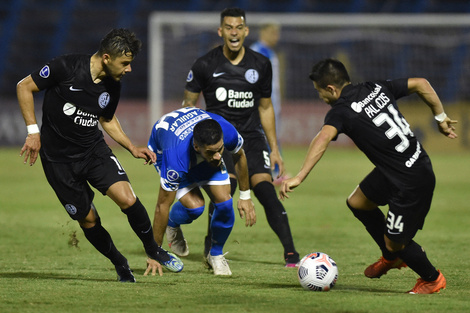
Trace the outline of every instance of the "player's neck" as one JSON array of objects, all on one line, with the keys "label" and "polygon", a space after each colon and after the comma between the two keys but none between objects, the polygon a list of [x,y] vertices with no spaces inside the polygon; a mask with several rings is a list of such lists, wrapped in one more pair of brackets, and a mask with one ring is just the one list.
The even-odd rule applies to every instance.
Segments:
[{"label": "player's neck", "polygon": [[223,49],[223,53],[226,58],[234,65],[236,65],[240,63],[244,56],[245,52],[245,48],[243,45],[242,48],[238,51],[232,51],[227,47],[224,45]]},{"label": "player's neck", "polygon": [[101,62],[101,58],[96,54],[94,54],[90,59],[90,70],[92,81],[96,84],[100,83],[105,76],[106,76],[106,72],[105,72]]}]

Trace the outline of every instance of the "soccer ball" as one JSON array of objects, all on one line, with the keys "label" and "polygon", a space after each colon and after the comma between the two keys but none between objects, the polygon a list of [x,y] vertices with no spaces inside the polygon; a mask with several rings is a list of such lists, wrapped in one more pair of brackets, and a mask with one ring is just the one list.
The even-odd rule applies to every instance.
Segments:
[{"label": "soccer ball", "polygon": [[297,273],[299,281],[302,287],[307,290],[318,291],[328,291],[335,286],[338,275],[338,270],[335,261],[327,254],[320,252],[313,252],[303,257],[300,263]]}]

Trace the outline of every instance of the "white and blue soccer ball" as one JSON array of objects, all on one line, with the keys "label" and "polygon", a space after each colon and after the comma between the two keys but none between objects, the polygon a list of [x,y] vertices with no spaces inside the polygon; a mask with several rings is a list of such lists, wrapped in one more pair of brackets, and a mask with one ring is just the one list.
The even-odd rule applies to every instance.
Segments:
[{"label": "white and blue soccer ball", "polygon": [[300,284],[305,290],[320,291],[328,291],[335,286],[338,276],[338,269],[335,261],[327,254],[320,252],[312,252],[301,259],[297,273]]}]

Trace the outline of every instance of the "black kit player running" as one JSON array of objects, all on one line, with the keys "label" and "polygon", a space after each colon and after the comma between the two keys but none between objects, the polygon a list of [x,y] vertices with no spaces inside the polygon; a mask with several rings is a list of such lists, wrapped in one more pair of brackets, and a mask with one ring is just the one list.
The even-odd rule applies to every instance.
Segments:
[{"label": "black kit player running", "polygon": [[[187,77],[183,106],[192,106],[196,105],[199,94],[203,93],[207,111],[220,115],[233,124],[245,140],[244,148],[248,162],[250,184],[257,198],[264,208],[269,225],[277,235],[284,248],[284,257],[287,267],[295,267],[299,261],[299,255],[295,249],[286,211],[277,196],[272,180],[272,170],[276,164],[281,168],[279,175],[283,175],[284,168],[277,144],[275,129],[274,110],[271,102],[272,80],[272,67],[268,58],[242,45],[248,32],[248,28],[245,23],[245,14],[243,10],[236,8],[222,10],[221,17],[221,24],[218,31],[220,36],[224,39],[224,45],[215,48],[195,61]],[[234,168],[229,157],[223,157],[231,176],[232,196],[237,188]],[[205,252],[210,249],[209,233],[205,243]],[[210,205],[209,218],[213,209]]]},{"label": "black kit player running", "polygon": [[[115,111],[119,101],[121,88],[120,79],[131,70],[130,64],[140,49],[141,43],[131,31],[124,29],[114,29],[101,40],[99,51],[92,55],[75,54],[57,57],[18,83],[17,89],[18,99],[28,130],[26,141],[21,151],[25,156],[25,164],[30,158],[30,165],[34,165],[39,151],[46,178],[64,207],[72,219],[77,220],[91,244],[115,265],[119,282],[136,282],[126,259],[116,248],[109,234],[103,227],[93,201],[94,193],[88,184],[92,185],[104,195],[108,195],[125,213],[132,228],[141,240],[149,258],[157,260],[167,269],[175,272],[175,263],[182,269],[182,262],[158,246],[154,240],[149,217],[145,208],[134,194],[125,170],[106,143],[98,124],[116,141],[131,152],[135,158],[143,158],[149,163],[155,162],[156,156],[146,148],[135,147],[123,131],[115,115]],[[33,92],[46,90],[43,103],[43,115],[40,134],[34,111]]]},{"label": "black kit player running", "polygon": [[[370,278],[378,278],[393,268],[409,267],[421,276],[414,288],[408,292],[412,294],[430,294],[446,287],[446,281],[442,273],[432,265],[422,247],[413,240],[418,230],[423,228],[425,218],[430,208],[435,184],[435,178],[430,159],[428,155],[414,135],[409,125],[399,110],[395,100],[416,92],[434,113],[440,132],[452,139],[457,137],[452,126],[456,122],[447,117],[438,96],[425,78],[414,78],[367,82],[355,85],[351,84],[349,75],[341,62],[331,59],[326,59],[315,64],[310,75],[321,99],[332,106],[326,115],[323,127],[311,143],[304,164],[296,176],[283,182],[280,189],[280,199],[288,198],[288,193],[301,184],[321,158],[331,141],[336,139],[342,132],[352,139],[357,146],[375,166],[371,173],[365,178],[347,199],[347,205],[357,219],[361,222],[382,251],[380,260],[366,268],[365,275]],[[389,208],[386,218],[378,207],[387,204]]]}]

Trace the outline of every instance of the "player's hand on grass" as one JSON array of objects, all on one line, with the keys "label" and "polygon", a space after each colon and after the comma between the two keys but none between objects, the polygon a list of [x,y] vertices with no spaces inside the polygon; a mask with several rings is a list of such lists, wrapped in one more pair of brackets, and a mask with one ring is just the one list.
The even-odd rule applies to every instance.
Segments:
[{"label": "player's hand on grass", "polygon": [[161,276],[163,275],[163,271],[162,266],[160,263],[155,260],[148,258],[147,259],[147,268],[144,273],[144,276],[147,276],[150,272],[152,276],[156,276],[156,273],[158,269],[159,276]]},{"label": "player's hand on grass", "polygon": [[24,163],[25,165],[28,161],[28,157],[29,159],[29,164],[30,166],[34,165],[38,157],[39,152],[41,145],[40,139],[40,135],[39,133],[35,133],[33,134],[29,134],[26,138],[25,143],[22,148],[20,152],[20,156],[24,156]]},{"label": "player's hand on grass", "polygon": [[446,117],[444,121],[442,123],[438,123],[439,131],[443,134],[449,138],[454,139],[458,137],[456,133],[454,132],[455,128],[456,127],[452,124],[456,124],[459,122],[456,120],[452,120],[448,117]]},{"label": "player's hand on grass", "polygon": [[245,219],[245,226],[253,226],[256,222],[256,214],[253,201],[250,199],[246,199],[248,200],[238,200],[237,206],[238,208],[239,214],[242,219]]},{"label": "player's hand on grass", "polygon": [[301,179],[296,176],[289,179],[283,181],[280,188],[279,192],[279,196],[280,200],[288,199],[290,197],[286,194],[293,191],[293,189],[297,187],[302,182]]}]

